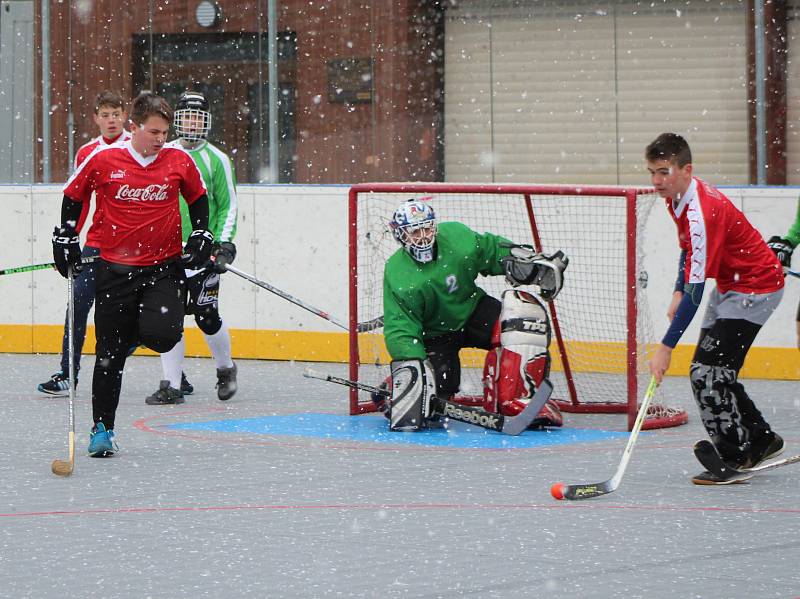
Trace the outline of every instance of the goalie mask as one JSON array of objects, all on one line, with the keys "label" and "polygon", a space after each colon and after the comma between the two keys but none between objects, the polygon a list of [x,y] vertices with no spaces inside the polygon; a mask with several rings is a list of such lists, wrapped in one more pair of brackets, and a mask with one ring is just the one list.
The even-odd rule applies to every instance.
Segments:
[{"label": "goalie mask", "polygon": [[192,143],[196,143],[206,139],[211,127],[211,114],[209,110],[209,104],[204,95],[198,92],[187,91],[182,94],[175,106],[173,123],[177,134],[181,140]]},{"label": "goalie mask", "polygon": [[397,208],[389,225],[395,238],[412,257],[416,261],[422,263],[432,262],[434,255],[434,247],[437,227],[435,214],[433,208],[424,202],[430,198],[426,197],[419,200],[410,200],[404,203]]}]

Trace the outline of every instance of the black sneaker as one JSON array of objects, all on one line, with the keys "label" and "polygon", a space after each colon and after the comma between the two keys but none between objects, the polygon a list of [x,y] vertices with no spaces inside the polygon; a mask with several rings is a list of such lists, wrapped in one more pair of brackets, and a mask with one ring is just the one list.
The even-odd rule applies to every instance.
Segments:
[{"label": "black sneaker", "polygon": [[[62,370],[53,374],[49,380],[37,386],[37,390],[44,393],[56,396],[69,396],[69,379]],[[76,378],[75,386],[77,387],[77,380]]]},{"label": "black sneaker", "polygon": [[217,388],[219,400],[226,401],[235,395],[237,388],[237,367],[235,362],[231,368],[227,368],[217,369]]},{"label": "black sneaker", "polygon": [[743,483],[754,475],[751,475],[747,477],[743,477],[739,476],[738,478],[728,479],[720,477],[715,474],[708,471],[704,471],[699,474],[692,477],[691,482],[697,485],[723,485]]},{"label": "black sneaker", "polygon": [[192,384],[188,380],[185,374],[182,371],[181,378],[180,390],[184,396],[193,394],[194,388]]},{"label": "black sneaker", "polygon": [[184,403],[183,393],[179,390],[171,387],[168,380],[162,380],[159,385],[159,389],[153,394],[149,396],[145,399],[146,404],[151,405],[157,405],[180,404]]},{"label": "black sneaker", "polygon": [[784,449],[784,440],[776,433],[770,431],[755,439],[752,443],[745,462],[744,467],[749,468],[755,467],[769,459],[774,457],[782,453]]}]

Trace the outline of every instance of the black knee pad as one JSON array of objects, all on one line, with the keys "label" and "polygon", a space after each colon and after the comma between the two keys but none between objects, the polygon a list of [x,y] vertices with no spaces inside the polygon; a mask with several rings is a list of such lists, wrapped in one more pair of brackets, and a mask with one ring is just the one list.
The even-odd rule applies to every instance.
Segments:
[{"label": "black knee pad", "polygon": [[222,326],[222,321],[219,313],[215,310],[209,310],[195,315],[195,320],[198,327],[204,333],[208,335],[213,335],[219,331]]},{"label": "black knee pad", "polygon": [[446,353],[441,353],[433,351],[428,353],[428,357],[433,367],[434,374],[437,388],[442,397],[452,396],[458,392],[460,387],[460,365],[458,354]]},{"label": "black knee pad", "polygon": [[169,351],[180,341],[182,332],[178,330],[177,334],[169,335],[161,334],[155,335],[143,333],[140,338],[140,343],[146,347],[158,353],[165,353]]}]

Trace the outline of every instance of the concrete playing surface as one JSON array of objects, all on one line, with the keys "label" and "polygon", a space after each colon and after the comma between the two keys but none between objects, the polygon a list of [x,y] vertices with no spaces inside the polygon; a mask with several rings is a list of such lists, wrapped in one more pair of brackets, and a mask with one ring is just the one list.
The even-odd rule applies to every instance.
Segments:
[{"label": "concrete playing surface", "polygon": [[[86,356],[77,396],[77,456],[74,476],[59,479],[49,471],[52,459],[67,459],[67,400],[39,394],[34,388],[57,368],[57,356],[2,355],[0,397],[2,448],[0,455],[0,598],[129,598],[260,597],[504,598],[559,597],[594,598],[800,598],[800,464],[770,471],[742,485],[697,488],[688,479],[701,469],[692,456],[691,445],[704,435],[684,377],[664,381],[670,404],[689,408],[689,425],[641,435],[620,489],[605,497],[577,502],[555,501],[548,492],[552,482],[597,483],[613,475],[627,439],[623,416],[565,415],[564,430],[526,433],[514,438],[455,423],[447,430],[415,434],[389,433],[381,415],[347,416],[345,387],[301,377],[306,363],[239,361],[240,392],[228,403],[216,400],[213,360],[187,359],[186,372],[197,391],[180,406],[146,406],[143,398],[157,388],[161,366],[157,358],[133,357],[127,364],[116,428],[121,453],[110,459],[93,459],[85,456],[91,422],[90,385],[94,356]],[[772,426],[788,441],[785,455],[800,453],[800,397],[797,382],[744,381]],[[314,369],[346,377],[344,365],[314,364]]]}]

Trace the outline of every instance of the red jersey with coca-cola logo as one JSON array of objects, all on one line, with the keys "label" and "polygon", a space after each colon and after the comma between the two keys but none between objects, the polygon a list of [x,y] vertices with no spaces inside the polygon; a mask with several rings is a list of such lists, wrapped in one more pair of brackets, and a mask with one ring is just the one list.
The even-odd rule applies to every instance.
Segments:
[{"label": "red jersey with coca-cola logo", "polygon": [[782,288],[784,284],[783,272],[777,257],[769,248],[761,235],[720,190],[694,177],[683,198],[678,203],[669,198],[665,199],[668,211],[677,225],[680,248],[687,251],[684,277],[686,283],[701,283],[708,279],[715,279],[719,292],[724,293],[730,290],[743,293],[770,293]]},{"label": "red jersey with coca-cola logo", "polygon": [[[95,138],[80,147],[76,154],[74,168],[77,169],[91,153],[95,148],[123,143],[131,138],[131,134],[126,130],[123,129],[122,133],[112,140],[104,137],[102,135]],[[96,204],[95,211],[93,216],[92,223],[87,233],[86,242],[86,246],[100,247],[100,226],[102,222],[102,212]],[[91,202],[83,202],[81,212],[76,229],[79,233],[86,222],[90,210]]]},{"label": "red jersey with coca-cola logo", "polygon": [[190,155],[180,148],[164,147],[156,156],[142,157],[128,141],[121,145],[97,147],[78,168],[64,186],[64,195],[76,201],[88,203],[94,190],[98,209],[102,209],[103,219],[100,242],[101,258],[109,262],[137,266],[146,266],[160,263],[181,253],[181,219],[178,199],[181,194],[190,205],[206,193],[202,177]]}]

